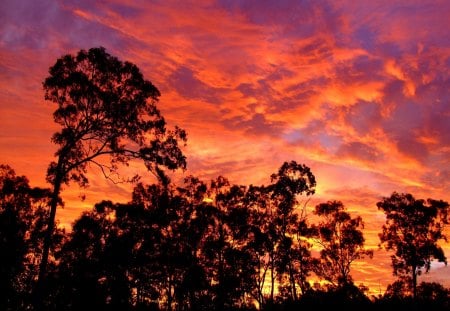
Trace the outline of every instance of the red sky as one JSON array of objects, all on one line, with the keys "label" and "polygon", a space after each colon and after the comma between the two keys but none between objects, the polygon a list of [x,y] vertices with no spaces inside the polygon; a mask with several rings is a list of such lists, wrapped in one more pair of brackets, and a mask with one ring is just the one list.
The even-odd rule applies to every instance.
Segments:
[{"label": "red sky", "polygon": [[[0,162],[11,165],[19,175],[27,175],[32,185],[44,186],[46,170],[56,149],[49,139],[57,129],[52,120],[53,105],[43,99],[42,82],[59,56],[103,45],[111,55],[135,63],[162,94],[159,107],[171,126],[178,125],[188,132],[188,145],[184,150],[188,160],[188,169],[183,175],[195,175],[206,181],[221,174],[237,184],[268,184],[270,175],[285,161],[295,160],[310,167],[317,178],[318,190],[310,206],[325,200],[342,200],[353,215],[361,215],[365,221],[367,246],[377,249],[378,237],[384,218],[374,204],[394,191],[411,193],[417,197],[450,200],[450,74],[450,1],[191,1],[50,1],[2,0],[0,4]],[[73,186],[62,192],[67,206],[56,215],[62,225],[68,225],[84,209],[106,197],[125,202],[130,198],[130,186],[109,184],[93,169],[90,179],[91,185],[86,191]],[[354,279],[382,292],[392,279],[388,253],[376,250],[374,258],[354,265]],[[432,276],[450,286],[450,269],[437,264]],[[136,164],[129,169],[137,172],[143,168]],[[450,257],[450,244],[445,244],[446,255]],[[81,193],[88,195],[85,201],[80,200]]]}]

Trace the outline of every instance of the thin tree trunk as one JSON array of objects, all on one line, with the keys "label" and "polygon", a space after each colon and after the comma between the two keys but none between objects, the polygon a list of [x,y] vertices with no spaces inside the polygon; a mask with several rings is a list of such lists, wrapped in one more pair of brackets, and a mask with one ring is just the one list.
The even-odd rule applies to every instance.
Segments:
[{"label": "thin tree trunk", "polygon": [[62,177],[60,166],[58,164],[57,172],[55,177],[54,186],[51,198],[50,205],[50,212],[47,226],[44,238],[43,249],[41,261],[39,266],[39,270],[38,277],[34,294],[34,302],[36,310],[40,310],[43,308],[43,304],[46,293],[45,283],[47,275],[47,270],[49,253],[51,245],[52,238],[56,215],[56,211],[58,203],[59,194],[61,189]]},{"label": "thin tree trunk", "polygon": [[53,192],[51,201],[50,206],[50,213],[44,240],[43,250],[42,257],[39,269],[39,276],[38,281],[42,280],[46,277],[48,260],[49,253],[52,235],[55,222],[57,205],[60,188],[60,184],[55,186],[55,188]]},{"label": "thin tree trunk", "polygon": [[290,277],[291,291],[292,297],[294,301],[297,301],[297,299],[296,284],[295,279],[293,271],[292,262],[289,262],[289,273]]},{"label": "thin tree trunk", "polygon": [[[221,248],[218,253],[218,286],[217,299],[217,303],[216,307],[218,311],[222,311],[224,310],[225,300],[225,296],[224,289],[225,291],[224,282],[224,260],[222,250]],[[221,223],[219,227],[219,232],[220,236],[219,238],[221,247],[223,247],[224,243],[223,230],[222,224]]]},{"label": "thin tree trunk", "polygon": [[169,276],[168,281],[168,287],[167,304],[167,310],[170,311],[172,310],[172,278],[173,277]]},{"label": "thin tree trunk", "polygon": [[266,272],[267,272],[267,268],[265,265],[263,269],[264,269],[262,276],[261,278],[261,263],[259,259],[258,268],[258,274],[260,277],[260,279],[258,279],[258,296],[259,310],[262,310],[264,307],[265,302],[264,299],[263,290],[265,282]]},{"label": "thin tree trunk", "polygon": [[417,277],[416,268],[414,265],[412,268],[412,274],[413,290],[413,299],[416,300],[417,294]]},{"label": "thin tree trunk", "polygon": [[273,254],[271,254],[271,259],[270,257],[271,263],[271,293],[270,304],[273,304],[274,298],[274,288],[275,284],[274,275],[274,261]]}]

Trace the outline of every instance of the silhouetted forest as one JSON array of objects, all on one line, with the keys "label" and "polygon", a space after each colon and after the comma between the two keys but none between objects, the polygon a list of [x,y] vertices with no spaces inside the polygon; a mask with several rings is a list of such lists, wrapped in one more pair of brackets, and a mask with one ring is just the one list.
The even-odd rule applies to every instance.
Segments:
[{"label": "silhouetted forest", "polygon": [[[394,192],[376,204],[387,218],[380,231],[380,247],[392,252],[392,271],[398,280],[388,286],[384,294],[376,297],[368,295],[364,284],[354,284],[351,275],[351,263],[361,259],[370,260],[373,252],[365,248],[362,217],[352,217],[341,201],[329,201],[314,206],[314,221],[304,212],[308,199],[315,192],[316,180],[311,168],[295,161],[285,162],[270,177],[270,185],[236,185],[221,176],[207,182],[190,175],[180,184],[171,182],[165,170],[185,169],[187,163],[180,144],[187,142],[187,135],[180,127],[168,131],[165,121],[156,106],[160,92],[144,78],[136,66],[111,56],[102,47],[59,58],[44,83],[45,97],[57,105],[53,118],[62,128],[51,139],[57,146],[56,161],[50,163],[47,178],[51,187],[47,189],[30,186],[26,176],[18,176],[9,165],[0,165],[0,259],[0,310],[281,310],[335,308],[378,310],[385,308],[449,310],[450,290],[437,283],[417,283],[417,276],[429,270],[433,259],[446,263],[446,257],[438,242],[446,238],[443,231],[448,222],[449,203],[439,200],[415,199],[412,194]],[[68,232],[56,226],[55,216],[58,206],[64,205],[60,190],[71,183],[88,186],[87,170],[97,166],[106,178],[134,182],[134,187],[128,203],[112,202],[107,198],[81,214]],[[136,176],[129,178],[118,175],[118,168],[132,160],[141,160],[158,181],[147,185]]]}]

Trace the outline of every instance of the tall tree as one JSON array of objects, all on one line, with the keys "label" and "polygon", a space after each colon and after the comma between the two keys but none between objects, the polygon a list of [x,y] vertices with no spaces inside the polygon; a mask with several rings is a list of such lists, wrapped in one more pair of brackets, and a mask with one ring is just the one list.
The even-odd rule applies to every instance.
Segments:
[{"label": "tall tree", "polygon": [[391,256],[393,269],[393,273],[408,284],[415,300],[417,293],[417,276],[420,275],[423,268],[427,273],[430,268],[432,260],[435,259],[446,264],[446,257],[443,250],[438,244],[438,240],[447,240],[444,231],[444,226],[448,224],[449,220],[448,213],[449,205],[446,201],[429,199],[428,200],[416,199],[411,194],[394,192],[390,197],[386,197],[377,203],[378,208],[384,212],[386,216],[386,221],[379,236],[381,242],[380,246],[384,246],[386,250],[395,250],[394,254]]},{"label": "tall tree", "polygon": [[227,220],[227,216],[230,211],[233,197],[230,193],[232,187],[226,178],[220,176],[212,180],[208,188],[209,204],[204,207],[208,212],[208,226],[202,241],[202,247],[201,258],[203,262],[208,279],[212,285],[210,289],[215,310],[223,310],[231,307],[236,294],[236,276],[233,272],[233,265],[230,261],[230,257],[236,252],[233,243],[233,233]]},{"label": "tall tree", "polygon": [[[296,281],[296,271],[295,267],[299,254],[307,255],[308,253],[304,246],[308,246],[300,242],[296,245],[297,251],[294,251],[294,242],[293,237],[299,233],[300,224],[304,219],[299,220],[299,216],[297,208],[299,208],[299,196],[303,194],[307,196],[315,194],[316,179],[309,167],[303,164],[299,164],[295,161],[290,162],[284,162],[277,173],[271,175],[271,183],[267,189],[270,195],[270,203],[268,207],[274,207],[271,220],[276,239],[274,256],[269,260],[272,262],[272,270],[276,268],[280,281],[285,274],[287,277],[287,290],[289,298],[295,301],[298,299]],[[273,296],[273,287],[271,293]]]},{"label": "tall tree", "polygon": [[43,84],[46,99],[55,103],[57,107],[53,115],[55,122],[63,128],[52,136],[52,141],[59,146],[56,153],[57,161],[50,164],[46,178],[53,186],[50,205],[50,212],[39,275],[39,284],[43,285],[41,280],[45,277],[51,238],[62,184],[72,181],[84,186],[88,185],[87,170],[90,165],[99,167],[106,178],[115,179],[118,175],[119,164],[128,164],[131,159],[142,159],[149,170],[162,180],[168,181],[161,167],[175,169],[186,166],[186,160],[179,147],[179,142],[186,142],[186,133],[177,127],[172,131],[166,130],[166,123],[156,106],[160,93],[152,83],[145,79],[137,66],[129,62],[123,62],[107,53],[104,48],[93,48],[87,51],[81,50],[75,55],[66,55],[58,59],[49,70],[50,75],[46,78]]},{"label": "tall tree", "polygon": [[188,176],[184,181],[184,186],[176,188],[183,205],[177,210],[178,218],[172,225],[174,234],[173,238],[177,241],[179,251],[175,255],[185,268],[185,270],[178,281],[178,285],[176,291],[178,310],[198,310],[207,309],[209,304],[208,293],[209,286],[206,271],[207,267],[203,265],[200,258],[205,236],[211,221],[209,203],[204,200],[207,196],[207,185],[194,176]]},{"label": "tall tree", "polygon": [[352,283],[352,279],[350,273],[351,264],[356,260],[367,256],[372,257],[373,252],[364,248],[364,239],[362,229],[364,225],[361,217],[352,218],[349,213],[345,211],[344,205],[339,201],[329,201],[329,202],[318,204],[315,208],[315,214],[322,218],[317,226],[313,226],[313,230],[316,236],[316,241],[322,248],[320,255],[320,262],[317,268],[317,274],[336,286],[343,287]]},{"label": "tall tree", "polygon": [[249,255],[248,268],[253,270],[250,281],[253,285],[253,289],[251,292],[252,297],[256,300],[260,310],[266,303],[265,289],[267,288],[265,281],[270,267],[270,263],[268,259],[270,255],[270,250],[274,249],[271,242],[271,237],[267,229],[269,223],[270,225],[269,213],[266,213],[269,200],[265,186],[258,187],[250,185],[247,190],[242,203],[244,208],[249,212],[248,223],[249,227],[246,248]]}]

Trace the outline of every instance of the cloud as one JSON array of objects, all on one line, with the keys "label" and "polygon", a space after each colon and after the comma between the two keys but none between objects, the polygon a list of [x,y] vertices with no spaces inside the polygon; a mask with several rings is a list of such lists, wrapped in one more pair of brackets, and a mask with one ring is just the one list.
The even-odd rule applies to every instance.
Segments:
[{"label": "cloud", "polygon": [[368,161],[382,161],[382,158],[380,158],[380,153],[374,148],[368,145],[358,142],[349,142],[351,143],[346,143],[340,146],[336,154],[340,158],[351,158],[359,160]]},{"label": "cloud", "polygon": [[218,88],[216,88],[207,84],[196,78],[194,72],[190,69],[185,66],[180,67],[170,75],[168,82],[175,87],[175,89],[179,94],[180,96],[188,99],[201,100],[207,103],[213,104],[217,104],[221,103],[224,99],[220,96],[220,92],[225,90]]},{"label": "cloud", "polygon": [[256,113],[252,115],[251,119],[247,120],[239,117],[228,119],[223,122],[225,126],[235,129],[239,128],[243,129],[246,134],[254,136],[266,135],[273,136],[279,136],[281,132],[283,127],[281,122],[270,122],[266,119],[264,115],[260,113]]}]

